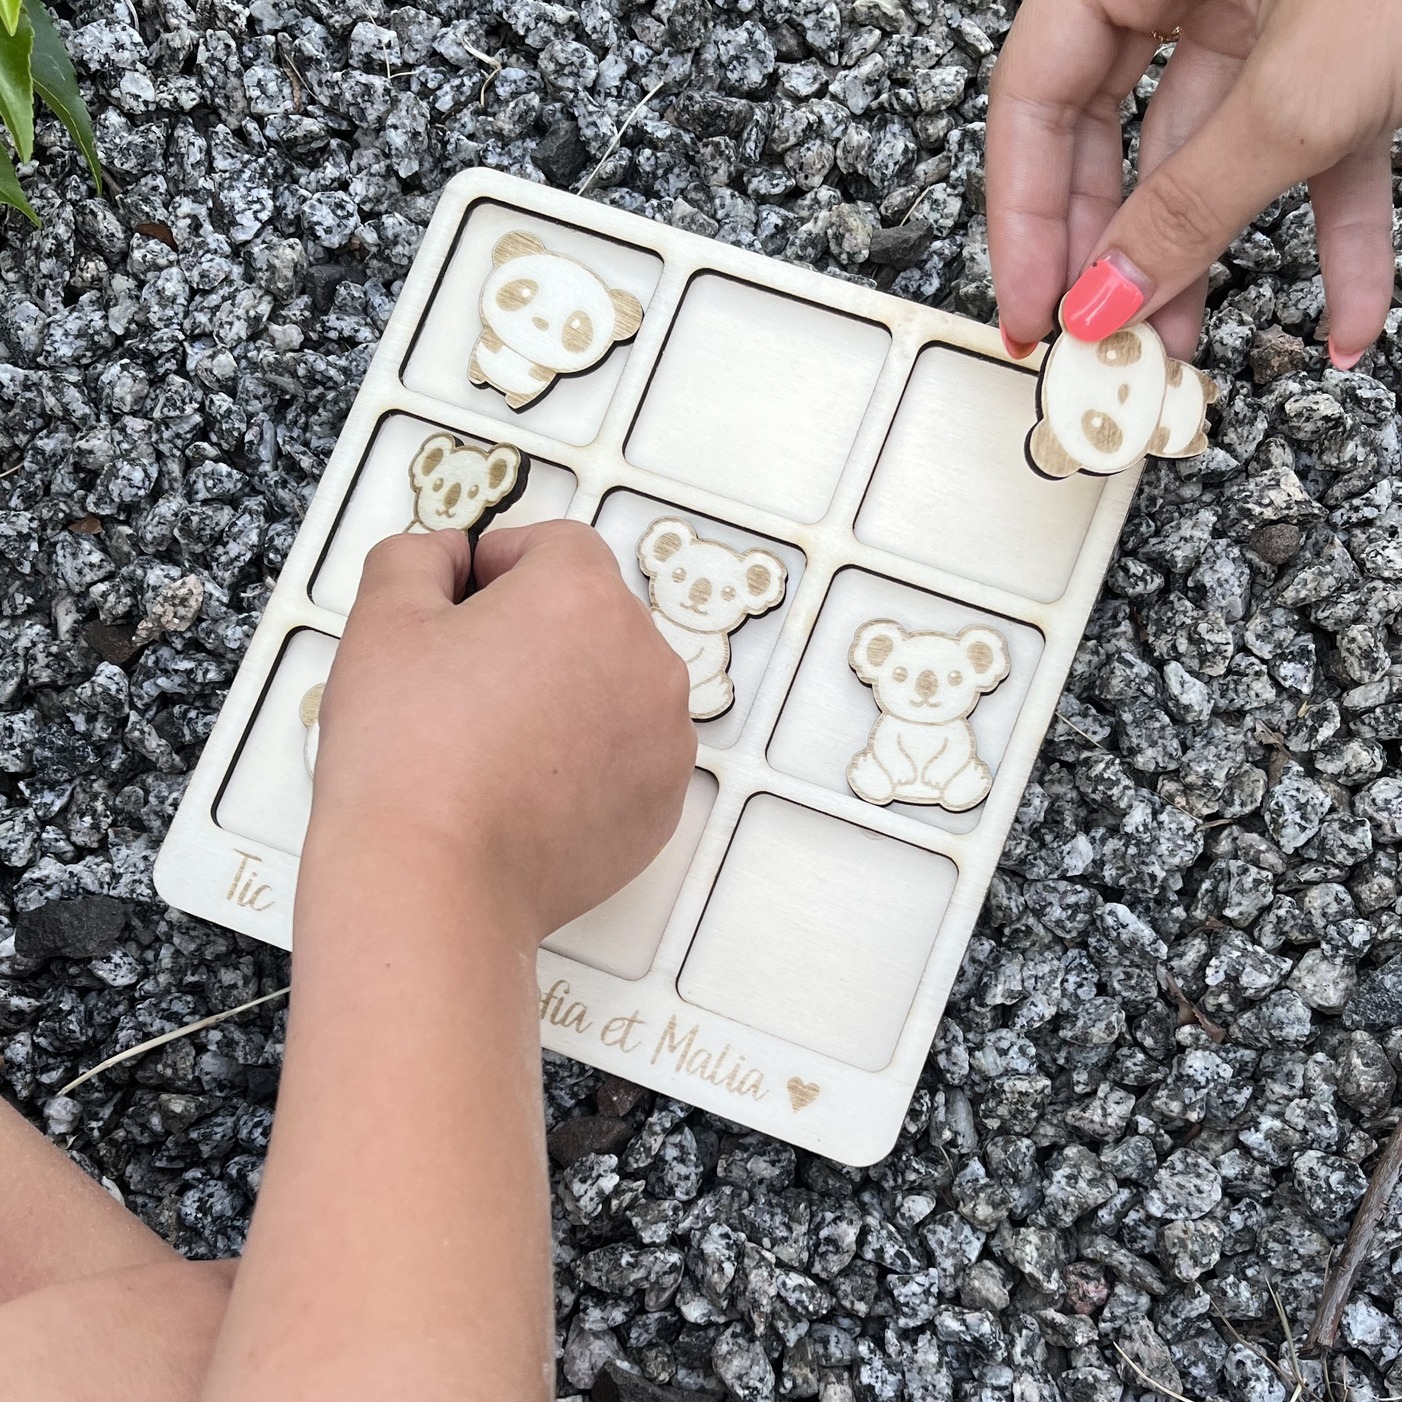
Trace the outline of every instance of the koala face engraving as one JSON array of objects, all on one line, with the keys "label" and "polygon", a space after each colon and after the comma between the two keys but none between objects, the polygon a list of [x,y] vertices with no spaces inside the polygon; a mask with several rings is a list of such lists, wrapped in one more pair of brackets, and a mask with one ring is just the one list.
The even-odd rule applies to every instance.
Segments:
[{"label": "koala face engraving", "polygon": [[963,718],[970,714],[981,696],[997,687],[1009,675],[1010,661],[1006,640],[993,628],[978,625],[965,628],[957,635],[929,632],[910,633],[894,621],[882,619],[866,623],[857,631],[849,653],[849,663],[862,681],[872,687],[879,708],[888,715],[919,724],[938,724]]},{"label": "koala face engraving", "polygon": [[487,450],[461,443],[447,433],[438,433],[424,440],[409,467],[409,478],[415,497],[415,522],[428,529],[470,529],[479,523],[485,513],[505,499],[517,485],[521,467],[520,453],[512,446],[499,443]]},{"label": "koala face engraving", "polygon": [[664,518],[651,525],[637,547],[640,565],[649,578],[652,605],[671,621],[694,632],[732,632],[748,616],[766,613],[781,601],[786,585],[786,568],[771,552],[757,548],[742,553],[720,543],[700,539],[688,523],[678,518]]},{"label": "koala face engraving", "polygon": [[481,320],[507,347],[534,364],[559,374],[579,372],[599,362],[614,343],[634,336],[642,320],[642,307],[632,293],[608,287],[599,276],[572,258],[548,251],[536,235],[516,230],[500,238],[493,251],[494,266],[483,285],[480,301]]}]

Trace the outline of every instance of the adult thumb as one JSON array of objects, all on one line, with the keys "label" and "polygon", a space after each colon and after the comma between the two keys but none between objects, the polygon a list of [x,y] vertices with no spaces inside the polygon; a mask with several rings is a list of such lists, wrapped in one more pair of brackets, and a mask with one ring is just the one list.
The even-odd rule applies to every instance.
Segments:
[{"label": "adult thumb", "polygon": [[1067,331],[1081,340],[1099,341],[1132,321],[1147,317],[1201,277],[1228,246],[1274,198],[1311,173],[1311,156],[1281,140],[1276,118],[1251,117],[1244,79],[1197,133],[1139,184],[1108,225],[1090,262],[1062,301],[1061,321]]}]

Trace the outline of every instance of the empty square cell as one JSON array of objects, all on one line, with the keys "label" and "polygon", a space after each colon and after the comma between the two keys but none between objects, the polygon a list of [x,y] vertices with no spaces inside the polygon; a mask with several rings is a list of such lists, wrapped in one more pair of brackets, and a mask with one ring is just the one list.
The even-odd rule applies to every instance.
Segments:
[{"label": "empty square cell", "polygon": [[[1043,650],[1041,633],[1030,627],[885,578],[849,568],[836,575],[807,646],[768,749],[768,761],[777,769],[842,793],[852,793],[847,771],[855,756],[866,747],[880,712],[873,689],[860,680],[849,664],[849,654],[858,630],[871,620],[888,619],[908,633],[936,632],[953,635],[973,625],[994,628],[1006,641],[1010,668],[1003,682],[977,698],[968,719],[976,741],[976,752],[995,777]],[[933,804],[897,802],[892,807],[913,819],[954,832],[969,832],[977,825],[984,804],[957,813]],[[919,673],[911,660],[909,685],[915,687]],[[889,664],[894,668],[906,660],[893,655]]]},{"label": "empty square cell", "polygon": [[678,992],[688,1002],[867,1071],[889,1064],[922,976],[956,880],[957,869],[947,858],[762,793],[747,803],[679,978]]},{"label": "empty square cell", "polygon": [[1081,474],[1054,482],[1038,475],[1026,463],[1022,445],[1035,420],[1035,376],[943,346],[926,349],[916,362],[854,527],[863,542],[1038,601],[1054,601],[1065,592],[1106,480]]},{"label": "empty square cell", "polygon": [[[651,605],[649,579],[639,563],[638,545],[653,523],[663,518],[676,518],[691,528],[700,541],[714,541],[742,554],[758,549],[778,558],[787,573],[782,600],[765,614],[746,617],[728,637],[730,656],[728,671],[734,690],[733,706],[717,718],[696,722],[702,741],[717,748],[732,745],[740,735],[804,571],[805,557],[797,548],[646,496],[619,490],[606,497],[594,524],[619,560],[625,581],[639,598]],[[727,607],[718,597],[726,582],[705,578],[704,565],[687,581],[689,588],[702,578],[717,597],[701,605],[712,612]],[[700,632],[696,648],[713,647],[717,635]],[[691,628],[706,621],[688,614],[686,622]],[[734,583],[743,592],[743,574]],[[671,599],[675,591],[664,592],[663,599]],[[698,664],[696,671],[708,670]]]},{"label": "empty square cell", "polygon": [[307,731],[300,714],[301,701],[310,689],[328,677],[338,640],[308,628],[291,633],[246,732],[233,766],[215,802],[214,822],[227,831],[296,856],[300,855],[311,810],[312,784],[304,759]]},{"label": "empty square cell", "polygon": [[[364,558],[373,545],[388,536],[404,531],[421,514],[433,517],[433,504],[430,496],[416,497],[409,468],[426,439],[446,433],[467,448],[487,453],[493,445],[487,441],[407,414],[391,413],[378,423],[311,584],[311,597],[314,603],[343,615],[348,613],[358,589]],[[576,480],[569,470],[546,461],[529,461],[526,488],[518,500],[494,516],[492,525],[520,525],[563,516],[575,492]],[[504,429],[501,441],[510,442],[510,433]]]},{"label": "empty square cell", "polygon": [[626,455],[635,465],[807,523],[819,520],[826,511],[877,382],[891,338],[884,327],[713,273],[694,278],[684,297],[628,442]]},{"label": "empty square cell", "polygon": [[712,809],[718,789],[717,781],[708,771],[695,770],[692,777],[677,830],[662,851],[639,877],[604,903],[552,934],[544,943],[547,949],[627,980],[641,979],[651,966]]},{"label": "empty square cell", "polygon": [[[406,387],[506,422],[526,422],[534,430],[570,444],[587,444],[596,437],[631,350],[625,340],[605,348],[608,330],[616,324],[609,293],[616,290],[636,299],[644,315],[661,272],[661,260],[650,252],[486,201],[473,206],[434,292],[401,374]],[[488,300],[490,331],[507,352],[485,351],[479,362],[502,382],[548,386],[528,404],[514,410],[501,390],[469,380],[469,361],[484,327],[482,311],[484,286],[507,253],[523,259],[535,245],[560,259],[521,263],[522,276],[511,283],[532,285],[529,302],[517,288],[495,287]],[[553,378],[529,375],[529,365],[546,358],[555,366],[591,361],[586,369]],[[534,243],[500,241],[510,234],[525,235]]]}]

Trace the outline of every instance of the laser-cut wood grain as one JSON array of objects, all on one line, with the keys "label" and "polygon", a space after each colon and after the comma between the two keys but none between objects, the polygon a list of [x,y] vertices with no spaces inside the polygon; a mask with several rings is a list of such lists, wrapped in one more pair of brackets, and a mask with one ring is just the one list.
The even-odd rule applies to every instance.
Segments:
[{"label": "laser-cut wood grain", "polygon": [[[435,431],[487,448],[504,440],[558,475],[533,511],[607,524],[609,499],[661,503],[610,542],[637,589],[644,587],[631,550],[650,519],[674,515],[735,548],[767,542],[789,570],[784,602],[734,636],[746,655],[745,704],[700,725],[699,768],[715,778],[686,861],[672,852],[659,898],[596,913],[600,940],[636,917],[645,927],[608,968],[584,929],[548,943],[539,956],[541,1038],[546,1046],[848,1163],[872,1163],[893,1143],[1046,725],[1051,717],[1133,487],[1133,471],[1084,489],[1035,477],[1021,455],[1034,416],[1025,373],[1007,364],[996,330],[489,171],[474,170],[447,187],[156,865],[157,889],[180,907],[277,944],[288,944],[300,846],[310,799],[300,698],[326,674],[365,548],[411,518],[408,458]],[[1007,636],[1014,671],[974,712],[973,725],[994,780],[985,800],[961,815],[930,804],[867,804],[848,789],[844,770],[871,724],[872,700],[845,657],[857,626],[880,616],[950,633],[983,622]],[[466,374],[494,246],[519,229],[634,295],[645,313],[635,339],[517,408]],[[940,491],[919,501],[920,427],[958,416],[957,451],[932,460]],[[875,467],[898,410],[914,407],[897,472]],[[819,637],[832,641],[830,664],[803,683]],[[974,538],[964,500],[999,529]],[[940,378],[914,372],[935,353],[950,357]],[[872,531],[852,527],[870,490]],[[396,452],[366,451],[380,427]],[[1045,508],[1060,488],[1075,509]],[[1053,552],[1040,537],[1067,527]]]},{"label": "laser-cut wood grain", "polygon": [[748,619],[776,609],[784,597],[787,579],[785,566],[772,552],[758,548],[740,552],[717,541],[701,539],[689,522],[676,516],[655,520],[638,542],[636,556],[640,567],[648,577],[652,617],[662,636],[687,665],[691,686],[689,702],[692,719],[712,719],[725,713],[734,702],[734,687],[728,670],[730,662],[730,635]]},{"label": "laser-cut wood grain", "polygon": [[1110,475],[1142,466],[1147,455],[1175,458],[1192,457],[1206,450],[1206,408],[1218,398],[1215,382],[1201,371],[1168,356],[1160,338],[1148,322],[1120,330],[1098,342],[1083,342],[1063,331],[1045,357],[1039,385],[1038,421],[1027,437],[1026,454],[1031,466],[1046,477],[1063,478],[1079,473]]}]

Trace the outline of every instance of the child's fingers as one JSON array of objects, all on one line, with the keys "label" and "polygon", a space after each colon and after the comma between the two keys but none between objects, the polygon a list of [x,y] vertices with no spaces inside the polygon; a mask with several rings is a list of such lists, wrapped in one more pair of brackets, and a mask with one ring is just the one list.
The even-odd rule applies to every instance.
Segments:
[{"label": "child's fingers", "polygon": [[454,605],[463,595],[471,568],[472,552],[465,533],[457,530],[444,530],[421,534],[399,534],[379,542],[366,556],[357,597],[357,607],[400,607],[410,602],[422,605],[440,601]]},{"label": "child's fingers", "polygon": [[552,520],[531,525],[492,531],[478,540],[475,559],[475,579],[479,588],[485,588],[498,578],[524,564],[538,560],[544,564],[572,564],[607,569],[615,575],[620,574],[613,554],[594,529],[577,521]]}]

